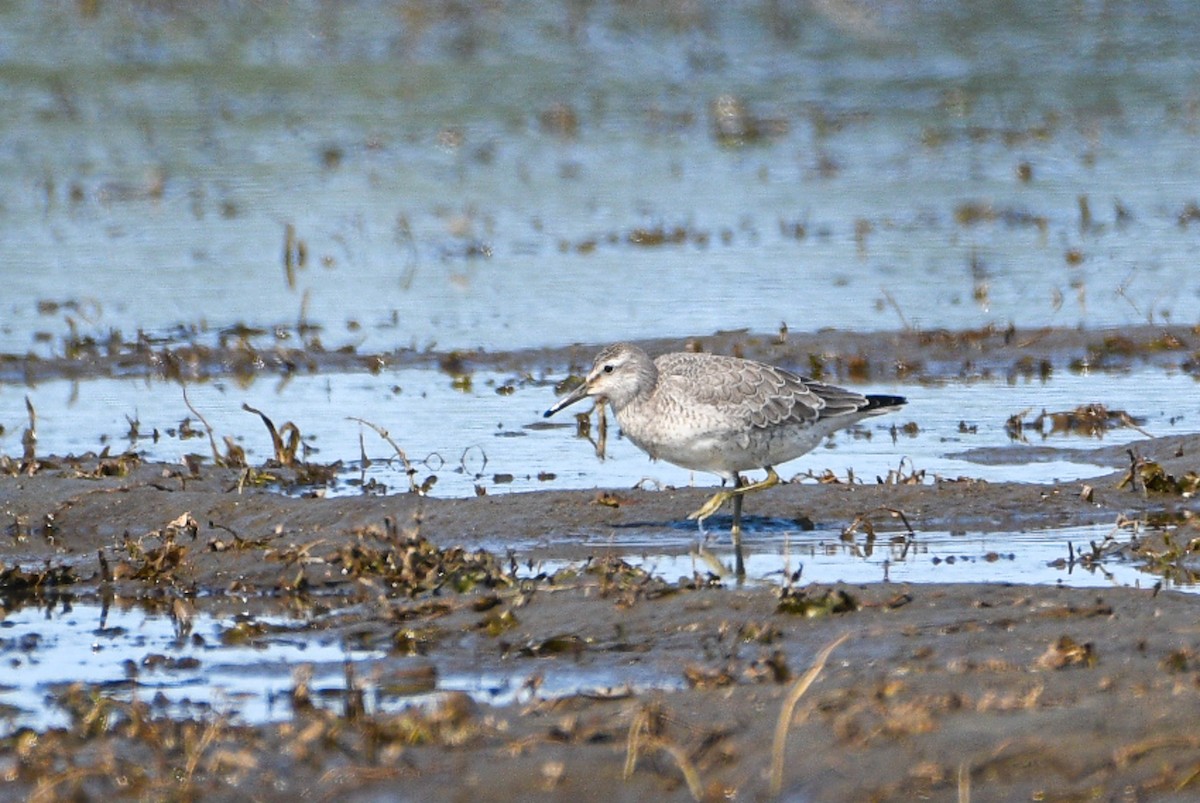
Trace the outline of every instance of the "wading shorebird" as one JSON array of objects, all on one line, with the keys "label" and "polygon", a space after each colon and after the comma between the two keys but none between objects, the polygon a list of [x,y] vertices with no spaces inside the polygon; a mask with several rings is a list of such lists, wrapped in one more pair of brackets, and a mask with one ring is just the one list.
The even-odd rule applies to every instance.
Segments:
[{"label": "wading shorebird", "polygon": [[[818,382],[761,362],[704,353],[667,353],[652,360],[639,346],[619,342],[600,351],[584,381],[544,413],[545,418],[589,396],[609,404],[625,437],[650,456],[690,470],[710,472],[732,482],[733,488],[719,491],[687,518],[702,522],[731,500],[733,504],[731,535],[735,550],[737,576],[745,575],[741,541],[742,499],[747,494],[772,487],[780,482],[774,467],[806,454],[828,435],[866,418],[892,411],[907,403],[902,396],[866,395]],[[741,471],[764,469],[768,475],[761,481],[744,484]]]}]

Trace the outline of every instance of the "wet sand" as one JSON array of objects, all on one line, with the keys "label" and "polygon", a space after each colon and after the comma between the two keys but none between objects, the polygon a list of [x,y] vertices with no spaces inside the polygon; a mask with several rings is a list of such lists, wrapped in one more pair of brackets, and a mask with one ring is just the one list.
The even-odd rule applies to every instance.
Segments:
[{"label": "wet sand", "polygon": [[[1193,495],[1160,488],[1146,472],[1126,483],[1132,453],[1178,479],[1197,469],[1200,434],[1090,449],[1089,460],[1113,471],[1090,480],[1053,485],[924,478],[922,483],[788,484],[753,497],[746,544],[753,550],[755,517],[886,540],[933,529],[996,532],[1132,519],[1160,525],[1119,546],[1127,558],[1147,561],[1146,587],[1097,590],[1003,584],[815,586],[759,581],[741,586],[703,560],[690,578],[657,578],[615,559],[623,531],[679,528],[709,489],[553,491],[458,500],[416,496],[332,498],[284,496],[256,486],[256,471],[156,464],[114,458],[39,458],[37,471],[10,456],[0,477],[2,593],[6,610],[87,600],[158,607],[185,626],[195,611],[307,616],[323,637],[386,650],[397,658],[395,684],[421,688],[444,676],[485,666],[532,676],[632,669],[644,683],[563,697],[539,694],[535,679],[518,705],[486,706],[458,693],[402,713],[365,713],[350,675],[329,707],[310,704],[322,692],[296,680],[287,722],[248,726],[214,715],[196,721],[162,716],[150,702],[114,703],[83,688],[59,701],[74,713],[69,728],[9,736],[0,763],[7,797],[118,796],[235,799],[581,799],[598,800],[768,798],[774,740],[786,699],[822,648],[847,635],[795,705],[782,754],[782,797],[791,800],[952,799],[1192,799],[1200,782],[1200,739],[1191,727],[1200,702],[1200,598],[1154,585],[1191,577],[1197,504]],[[995,364],[1077,360],[1106,335],[1055,331],[1036,341],[989,333],[979,355],[1005,350]],[[1191,348],[1158,349],[1121,349],[1125,359],[1191,359]],[[571,560],[573,569],[515,579],[513,567]],[[878,355],[911,336],[888,336],[845,347]],[[583,534],[608,534],[613,551],[571,543]],[[958,333],[913,348],[938,349],[971,339]],[[524,365],[557,363],[558,356],[494,358]],[[727,537],[708,546],[717,561],[730,559]],[[906,355],[929,367],[933,352]],[[727,514],[709,523],[723,537]]]}]

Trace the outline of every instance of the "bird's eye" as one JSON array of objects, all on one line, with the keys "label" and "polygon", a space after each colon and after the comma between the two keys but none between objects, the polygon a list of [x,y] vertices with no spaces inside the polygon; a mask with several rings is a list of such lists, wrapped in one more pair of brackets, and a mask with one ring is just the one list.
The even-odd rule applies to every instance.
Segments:
[{"label": "bird's eye", "polygon": [[610,364],[604,365],[603,372],[606,373],[611,373],[615,370],[614,365]]}]

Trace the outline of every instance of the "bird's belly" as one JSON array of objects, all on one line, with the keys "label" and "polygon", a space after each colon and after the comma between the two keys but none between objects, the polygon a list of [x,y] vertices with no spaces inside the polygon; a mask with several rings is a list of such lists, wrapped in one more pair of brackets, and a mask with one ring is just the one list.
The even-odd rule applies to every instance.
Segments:
[{"label": "bird's belly", "polygon": [[710,472],[729,479],[733,473],[780,465],[803,455],[819,444],[824,434],[803,426],[787,426],[748,432],[710,431],[692,431],[678,437],[645,438],[630,432],[625,433],[632,442],[652,457],[692,470]]}]

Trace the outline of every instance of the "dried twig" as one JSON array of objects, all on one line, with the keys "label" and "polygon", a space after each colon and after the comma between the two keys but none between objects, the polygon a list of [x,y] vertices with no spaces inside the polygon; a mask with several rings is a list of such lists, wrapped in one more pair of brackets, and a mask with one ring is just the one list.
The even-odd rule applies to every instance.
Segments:
[{"label": "dried twig", "polygon": [[897,508],[885,507],[877,507],[857,515],[851,523],[845,527],[841,535],[842,540],[849,540],[860,528],[865,527],[869,535],[874,536],[875,534],[871,519],[875,514],[886,513],[895,518],[899,518],[904,525],[909,536],[915,536],[915,532],[903,511]]},{"label": "dried twig", "polygon": [[403,450],[390,436],[387,430],[380,426],[361,418],[351,416],[347,419],[355,421],[372,429],[393,448],[403,465],[410,484],[410,491],[414,493],[420,493],[420,488],[415,481],[416,472]]},{"label": "dried twig", "polygon": [[224,461],[219,452],[214,435],[214,431],[202,414],[199,413],[189,400],[187,393],[186,385],[181,382],[181,388],[185,405],[189,410],[203,425],[209,438],[211,450],[213,455],[214,463],[219,466],[224,465]]},{"label": "dried twig", "polygon": [[[291,466],[295,464],[295,456],[301,442],[301,434],[295,424],[288,421],[278,431],[270,418],[263,412],[243,402],[242,409],[247,412],[257,414],[264,423],[268,430],[272,440],[275,459],[281,466]],[[283,440],[286,434],[288,441]]]}]

